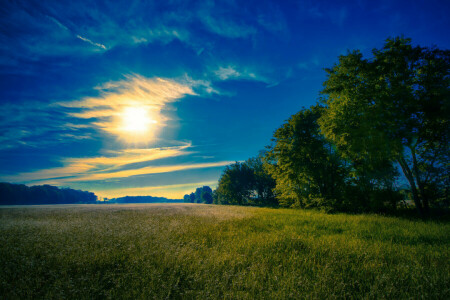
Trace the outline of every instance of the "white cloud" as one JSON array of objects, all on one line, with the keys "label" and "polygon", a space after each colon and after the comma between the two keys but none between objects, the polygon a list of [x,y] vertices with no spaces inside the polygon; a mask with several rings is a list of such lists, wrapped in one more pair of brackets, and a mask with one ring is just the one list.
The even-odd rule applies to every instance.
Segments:
[{"label": "white cloud", "polygon": [[217,69],[213,70],[214,75],[220,79],[220,80],[241,79],[258,81],[270,84],[273,84],[273,82],[265,76],[260,74],[256,71],[248,67],[239,68],[234,65],[229,65],[225,67],[221,66],[220,65]]},{"label": "white cloud", "polygon": [[228,66],[226,67],[220,67],[215,71],[214,72],[216,76],[223,80],[228,80],[226,79],[240,77],[241,74],[233,67],[232,66]]},{"label": "white cloud", "polygon": [[79,35],[77,35],[77,38],[81,39],[81,40],[86,42],[94,46],[101,48],[105,50],[107,49],[105,45],[98,43],[92,41],[86,38]]},{"label": "white cloud", "polygon": [[194,152],[187,151],[191,146],[189,143],[184,145],[171,147],[143,149],[126,149],[118,151],[111,151],[109,156],[78,158],[66,158],[61,161],[62,167],[53,168],[21,173],[13,175],[0,176],[0,180],[12,182],[48,184],[62,185],[66,183],[75,182],[84,182],[123,178],[127,178],[131,176],[155,174],[168,173],[178,171],[209,168],[220,167],[233,163],[232,161],[226,161],[199,163],[189,163],[170,165],[163,165],[153,166],[147,165],[153,161],[166,158],[184,156]]},{"label": "white cloud", "polygon": [[[175,102],[186,95],[196,95],[192,88],[206,83],[196,81],[189,78],[176,80],[157,78],[148,78],[137,75],[129,75],[123,80],[106,83],[96,88],[101,94],[97,97],[90,97],[76,101],[60,102],[59,105],[71,110],[68,114],[72,117],[84,119],[90,123],[92,127],[97,128],[126,140],[138,140],[142,142],[146,142],[155,138],[161,128],[165,125],[168,120],[161,112],[164,107],[169,103]],[[127,112],[131,109],[134,111],[141,111],[148,119],[148,124],[152,126],[150,130],[134,134],[129,132],[123,132],[123,118],[127,116]]]}]

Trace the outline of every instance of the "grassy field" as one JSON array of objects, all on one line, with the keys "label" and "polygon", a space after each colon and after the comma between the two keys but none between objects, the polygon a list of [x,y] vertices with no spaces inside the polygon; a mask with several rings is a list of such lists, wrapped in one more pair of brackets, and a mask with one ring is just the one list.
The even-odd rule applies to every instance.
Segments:
[{"label": "grassy field", "polygon": [[87,299],[118,298],[175,299],[182,298],[217,299],[265,299],[334,298],[397,299],[401,298],[450,299],[450,224],[418,221],[371,215],[329,215],[314,211],[180,204],[145,205],[103,205],[16,207],[0,208],[0,299],[53,298]]}]

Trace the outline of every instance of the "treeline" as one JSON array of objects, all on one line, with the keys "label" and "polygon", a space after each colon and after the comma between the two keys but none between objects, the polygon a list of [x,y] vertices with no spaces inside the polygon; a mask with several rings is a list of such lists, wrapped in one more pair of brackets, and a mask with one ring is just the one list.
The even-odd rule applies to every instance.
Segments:
[{"label": "treeline", "polygon": [[97,197],[94,193],[85,191],[76,190],[68,188],[60,188],[49,185],[41,185],[28,187],[28,186],[22,184],[0,183],[0,205],[26,205],[49,204],[91,204],[96,203]]},{"label": "treeline", "polygon": [[136,203],[178,203],[183,202],[182,200],[168,199],[164,197],[142,196],[123,196],[125,197],[111,198],[109,199],[105,198],[105,200],[98,203],[107,204],[117,204]]},{"label": "treeline", "polygon": [[315,207],[333,211],[376,212],[396,209],[402,204],[412,203],[421,215],[427,215],[431,207],[450,208],[450,123],[450,51],[411,45],[411,40],[403,38],[387,39],[383,48],[372,50],[373,57],[367,59],[357,50],[341,56],[332,68],[326,69],[327,77],[318,103],[293,115],[274,133],[271,145],[260,156],[226,167],[213,194],[213,202],[219,204],[256,205],[278,205],[284,207]]}]

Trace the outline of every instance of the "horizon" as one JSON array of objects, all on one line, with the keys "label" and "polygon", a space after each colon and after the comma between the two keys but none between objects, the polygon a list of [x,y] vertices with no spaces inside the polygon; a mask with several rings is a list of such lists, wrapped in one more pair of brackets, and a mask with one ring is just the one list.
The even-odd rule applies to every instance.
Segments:
[{"label": "horizon", "polygon": [[178,199],[202,186],[216,187],[220,174],[228,164],[254,157],[269,144],[273,133],[283,122],[302,108],[312,105],[318,100],[327,73],[322,69],[330,67],[349,50],[359,49],[367,58],[373,48],[380,47],[388,37],[403,36],[411,38],[414,45],[449,49],[450,42],[446,28],[450,27],[450,3],[443,1],[382,1],[376,4],[370,1],[302,1],[226,3],[183,1],[166,4],[155,2],[142,3],[125,1],[104,4],[87,2],[44,3],[26,1],[4,3],[0,34],[2,41],[0,66],[0,181],[30,185],[46,184],[94,192],[98,197],[148,196]]}]

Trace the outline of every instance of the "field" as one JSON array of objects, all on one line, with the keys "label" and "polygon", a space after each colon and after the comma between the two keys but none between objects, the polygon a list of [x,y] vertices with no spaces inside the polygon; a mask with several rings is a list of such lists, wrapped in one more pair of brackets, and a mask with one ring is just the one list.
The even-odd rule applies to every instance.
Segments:
[{"label": "field", "polygon": [[141,298],[150,299],[267,299],[332,298],[400,299],[409,298],[450,299],[450,224],[445,222],[418,221],[373,215],[330,215],[312,211],[186,204],[152,204],[148,205],[103,205],[12,207],[0,208],[0,299],[46,298],[93,299]]}]

